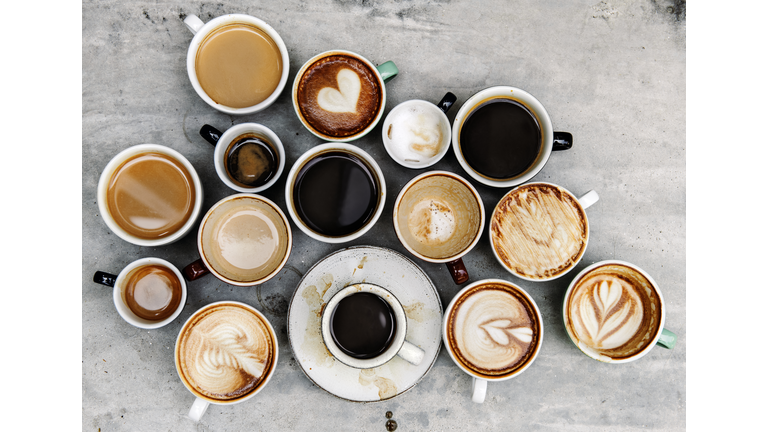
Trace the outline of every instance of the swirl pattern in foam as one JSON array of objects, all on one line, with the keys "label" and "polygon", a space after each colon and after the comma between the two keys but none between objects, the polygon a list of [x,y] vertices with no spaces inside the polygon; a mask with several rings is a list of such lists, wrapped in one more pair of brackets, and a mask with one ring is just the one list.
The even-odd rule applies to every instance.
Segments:
[{"label": "swirl pattern in foam", "polygon": [[187,323],[183,329],[176,350],[178,367],[185,383],[197,393],[218,401],[234,400],[248,394],[259,387],[269,373],[275,355],[274,336],[267,325],[258,315],[243,307],[233,304],[224,304],[205,309]]}]

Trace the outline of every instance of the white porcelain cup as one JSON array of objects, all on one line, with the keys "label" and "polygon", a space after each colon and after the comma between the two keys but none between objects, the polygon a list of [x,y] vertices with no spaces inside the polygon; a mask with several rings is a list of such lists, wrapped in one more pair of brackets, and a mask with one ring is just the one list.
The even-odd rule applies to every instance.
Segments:
[{"label": "white porcelain cup", "polygon": [[[324,343],[331,354],[339,361],[351,367],[362,369],[368,369],[380,366],[388,362],[395,356],[399,356],[411,364],[419,365],[424,358],[424,351],[417,346],[405,340],[407,331],[407,318],[400,302],[391,292],[379,286],[366,283],[360,283],[345,287],[336,293],[325,306],[321,320],[321,331]],[[367,359],[355,358],[343,352],[334,341],[331,330],[333,313],[339,302],[348,297],[358,293],[368,293],[375,294],[389,305],[394,316],[395,333],[387,349],[378,356]]]}]

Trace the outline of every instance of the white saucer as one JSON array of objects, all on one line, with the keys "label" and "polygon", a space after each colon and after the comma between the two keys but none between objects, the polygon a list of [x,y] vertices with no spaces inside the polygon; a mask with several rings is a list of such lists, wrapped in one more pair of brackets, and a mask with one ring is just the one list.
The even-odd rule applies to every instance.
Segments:
[{"label": "white saucer", "polygon": [[[413,387],[431,368],[437,358],[441,344],[442,305],[435,287],[427,275],[413,262],[402,254],[386,248],[367,246],[356,246],[337,251],[323,258],[304,275],[292,297],[288,312],[288,337],[295,359],[308,378],[319,387],[340,398],[357,402],[370,402],[390,399],[403,393]],[[370,369],[356,369],[343,364],[332,356],[323,343],[320,326],[322,311],[325,304],[337,291],[351,284],[364,282],[378,285],[392,292],[403,305],[407,318],[407,340],[426,351],[421,365],[414,366],[397,356],[382,366]]]}]

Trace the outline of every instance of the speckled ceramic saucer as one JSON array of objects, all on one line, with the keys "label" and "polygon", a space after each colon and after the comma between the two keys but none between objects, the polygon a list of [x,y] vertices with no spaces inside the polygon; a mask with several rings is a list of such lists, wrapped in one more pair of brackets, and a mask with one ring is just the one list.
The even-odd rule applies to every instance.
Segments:
[{"label": "speckled ceramic saucer", "polygon": [[[429,278],[414,262],[397,252],[385,248],[369,246],[356,246],[337,251],[323,258],[304,275],[292,297],[288,313],[288,336],[295,359],[309,379],[321,388],[340,398],[357,402],[372,402],[390,399],[403,393],[411,388],[430,370],[438,355],[441,342],[442,305],[435,287]],[[364,282],[378,285],[390,291],[403,305],[407,318],[407,340],[418,346],[426,352],[420,365],[414,366],[397,356],[382,366],[370,369],[355,369],[336,360],[325,347],[320,330],[322,311],[326,302],[339,290],[349,285]]]}]

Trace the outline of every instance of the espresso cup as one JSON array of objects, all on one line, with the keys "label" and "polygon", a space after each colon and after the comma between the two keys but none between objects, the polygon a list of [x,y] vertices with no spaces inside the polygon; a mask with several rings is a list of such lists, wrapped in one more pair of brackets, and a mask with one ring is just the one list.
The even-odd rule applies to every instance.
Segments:
[{"label": "espresso cup", "polygon": [[303,65],[297,73],[293,84],[292,93],[293,106],[300,121],[312,134],[326,141],[337,142],[348,142],[364,136],[374,128],[382,116],[385,108],[386,96],[385,83],[395,77],[399,71],[394,62],[388,61],[376,67],[364,57],[351,51],[339,50],[330,50],[314,56]]},{"label": "espresso cup", "polygon": [[376,222],[383,211],[386,195],[386,185],[383,173],[374,159],[367,153],[354,145],[342,143],[329,143],[316,146],[306,152],[295,162],[288,175],[285,191],[285,197],[290,217],[303,232],[313,239],[327,243],[344,243],[355,239],[366,233]]},{"label": "espresso cup", "polygon": [[468,280],[469,276],[462,259],[478,242],[483,232],[485,220],[484,207],[480,195],[468,181],[458,175],[444,171],[430,171],[417,176],[404,186],[396,199],[393,211],[393,221],[396,235],[405,248],[414,255],[425,261],[446,264],[455,283],[460,284]]},{"label": "espresso cup", "polygon": [[214,165],[219,178],[229,187],[237,191],[247,193],[257,193],[267,189],[275,183],[283,172],[285,161],[285,151],[282,143],[276,134],[270,129],[260,124],[254,123],[244,123],[233,126],[222,134],[218,129],[206,124],[200,129],[200,135],[207,141],[215,146],[214,155]]},{"label": "espresso cup", "polygon": [[228,196],[212,206],[203,218],[198,231],[197,245],[201,258],[185,267],[182,272],[190,282],[210,273],[228,284],[239,286],[252,286],[264,283],[279,273],[289,258],[292,246],[292,235],[288,219],[276,204],[267,198],[257,195],[244,193]]},{"label": "espresso cup", "polygon": [[637,360],[645,355],[657,344],[671,350],[676,343],[677,335],[664,328],[666,307],[662,294],[653,278],[636,265],[616,260],[606,260],[590,265],[579,273],[571,282],[564,296],[562,312],[563,320],[569,338],[587,356],[606,363],[625,363]]},{"label": "espresso cup", "polygon": [[518,277],[532,281],[545,281],[559,278],[574,268],[582,258],[586,250],[589,238],[589,224],[585,209],[599,200],[598,195],[593,189],[577,199],[571,192],[557,185],[540,182],[522,185],[513,189],[502,198],[496,206],[491,217],[489,233],[492,251],[500,264],[508,271]]},{"label": "espresso cup", "polygon": [[161,246],[177,241],[191,230],[199,216],[203,201],[203,188],[197,173],[191,163],[177,151],[161,145],[151,144],[141,144],[125,149],[112,158],[101,173],[97,189],[97,203],[102,218],[111,231],[124,240],[139,246]]},{"label": "espresso cup", "polygon": [[176,267],[168,261],[158,258],[149,257],[137,260],[129,264],[117,275],[99,271],[94,274],[93,281],[113,288],[113,300],[117,311],[124,320],[133,326],[144,329],[154,329],[163,327],[177,318],[185,306],[187,294],[187,287],[183,277]]},{"label": "espresso cup", "polygon": [[549,116],[541,103],[530,94],[518,88],[506,86],[496,86],[480,91],[468,99],[460,108],[454,120],[452,139],[453,149],[462,168],[474,179],[486,185],[494,187],[511,187],[524,183],[532,178],[544,167],[553,150],[563,150],[571,148],[573,141],[572,134],[565,132],[554,132]]},{"label": "espresso cup", "polygon": [[223,405],[232,405],[246,401],[261,391],[273,376],[278,360],[278,344],[275,331],[265,316],[251,306],[236,301],[223,301],[210,304],[198,310],[186,321],[177,338],[174,353],[177,372],[183,384],[196,398],[187,416],[198,422],[210,404]]},{"label": "espresso cup", "polygon": [[419,365],[424,358],[424,350],[405,340],[407,331],[407,319],[402,305],[392,293],[379,286],[366,283],[361,283],[344,287],[330,299],[324,308],[321,320],[321,331],[324,343],[329,351],[336,359],[350,367],[361,369],[369,369],[383,365],[397,355],[413,365]]},{"label": "espresso cup", "polygon": [[240,115],[256,113],[268,107],[278,98],[288,79],[289,65],[288,51],[279,34],[270,26],[260,19],[245,14],[231,14],[220,16],[204,24],[196,15],[188,15],[183,22],[194,35],[188,50],[186,63],[190,81],[197,94],[208,104],[219,111],[233,115]]},{"label": "espresso cup", "polygon": [[451,301],[444,316],[442,331],[444,345],[452,360],[466,373],[472,377],[472,401],[478,403],[484,403],[488,382],[504,381],[519,375],[531,365],[540,351],[543,335],[543,321],[539,310],[533,299],[521,288],[507,281],[495,279],[488,279],[475,282],[462,289]]}]

